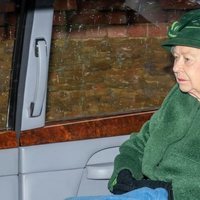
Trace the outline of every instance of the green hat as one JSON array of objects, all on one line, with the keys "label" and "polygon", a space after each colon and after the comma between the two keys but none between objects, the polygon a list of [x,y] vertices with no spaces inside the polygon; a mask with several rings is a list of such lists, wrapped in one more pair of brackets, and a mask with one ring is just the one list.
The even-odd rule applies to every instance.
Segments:
[{"label": "green hat", "polygon": [[196,9],[198,10],[194,10],[190,11],[183,15],[179,21],[175,21],[171,26],[168,31],[168,40],[167,40],[163,43],[162,44],[163,47],[168,50],[171,50],[171,47],[176,46],[187,46],[191,47],[200,48],[200,9]]}]

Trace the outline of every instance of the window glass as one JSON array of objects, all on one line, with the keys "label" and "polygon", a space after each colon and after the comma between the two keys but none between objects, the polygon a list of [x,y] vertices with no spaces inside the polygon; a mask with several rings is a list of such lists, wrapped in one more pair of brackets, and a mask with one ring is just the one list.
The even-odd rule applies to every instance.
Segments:
[{"label": "window glass", "polygon": [[[170,88],[175,84],[174,77],[171,70],[172,66],[172,58],[170,54],[161,48],[160,44],[165,40],[168,26],[185,12],[191,9],[199,8],[198,1],[191,1],[153,0],[149,1],[101,0],[69,0],[65,1],[61,0],[55,0],[54,5],[55,10],[54,15],[49,74],[47,104],[47,113],[46,122],[65,120],[104,116],[149,110],[155,109],[159,107]],[[12,57],[15,39],[16,22],[17,14],[17,1],[8,0],[4,0],[0,2],[0,98],[0,130],[6,129],[8,114],[8,106],[10,90],[10,79],[12,72]]]},{"label": "window glass", "polygon": [[16,6],[14,2],[10,0],[2,0],[4,1],[0,1],[0,130],[2,130],[6,129],[7,118],[8,106],[9,97],[10,83],[10,79],[12,63],[12,56],[14,45],[15,36],[16,18]]},{"label": "window glass", "polygon": [[164,50],[161,46],[162,41],[166,38],[168,26],[182,15],[187,10],[199,5],[193,1],[189,3],[166,1],[126,1],[121,0],[109,1],[92,0],[66,1],[56,0],[54,6],[55,9],[50,62],[47,105],[47,122],[53,121],[112,115],[133,112],[152,110],[158,108],[169,90],[175,83],[174,77],[172,73],[172,58],[170,54]]}]

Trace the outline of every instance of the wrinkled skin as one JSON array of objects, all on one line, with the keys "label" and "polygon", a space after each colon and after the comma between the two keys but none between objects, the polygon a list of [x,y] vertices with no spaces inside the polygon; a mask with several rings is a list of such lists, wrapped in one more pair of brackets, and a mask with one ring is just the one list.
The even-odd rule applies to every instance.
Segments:
[{"label": "wrinkled skin", "polygon": [[200,49],[191,47],[181,46],[177,46],[172,49],[172,53],[174,57],[174,62],[173,71],[175,75],[175,77],[181,91],[186,92],[193,96],[199,100],[200,100]]}]

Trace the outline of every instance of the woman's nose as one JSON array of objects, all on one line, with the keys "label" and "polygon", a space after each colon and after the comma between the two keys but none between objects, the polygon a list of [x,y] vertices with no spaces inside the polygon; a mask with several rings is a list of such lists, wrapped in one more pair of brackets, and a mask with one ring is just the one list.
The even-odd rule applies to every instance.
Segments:
[{"label": "woman's nose", "polygon": [[173,72],[178,72],[182,69],[183,65],[183,61],[182,63],[181,59],[177,59],[179,60],[175,60],[174,63],[173,68]]}]

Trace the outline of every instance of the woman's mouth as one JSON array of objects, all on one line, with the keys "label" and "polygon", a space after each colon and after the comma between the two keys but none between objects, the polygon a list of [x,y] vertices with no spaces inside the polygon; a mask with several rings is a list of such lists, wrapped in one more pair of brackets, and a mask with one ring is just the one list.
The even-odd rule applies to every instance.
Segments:
[{"label": "woman's mouth", "polygon": [[178,83],[183,83],[187,81],[186,79],[180,78],[176,78]]}]

